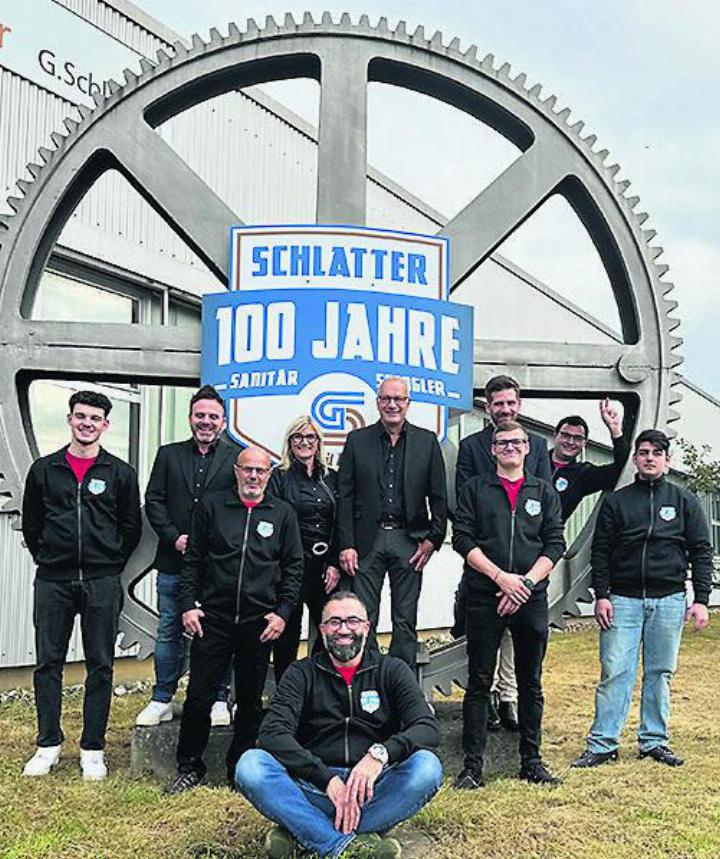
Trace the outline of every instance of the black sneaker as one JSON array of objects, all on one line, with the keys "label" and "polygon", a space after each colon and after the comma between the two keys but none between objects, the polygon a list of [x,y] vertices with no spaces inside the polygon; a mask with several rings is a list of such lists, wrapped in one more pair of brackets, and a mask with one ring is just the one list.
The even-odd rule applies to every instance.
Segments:
[{"label": "black sneaker", "polygon": [[594,752],[587,750],[582,753],[571,765],[572,768],[593,768],[601,765],[605,763],[614,762],[618,760],[619,756],[618,749],[606,752]]},{"label": "black sneaker", "polygon": [[508,702],[500,701],[498,709],[498,715],[502,727],[509,731],[518,731],[519,727],[517,713],[517,705],[513,702]]},{"label": "black sneaker", "polygon": [[207,784],[207,774],[201,775],[194,770],[189,772],[179,773],[173,781],[164,788],[163,793],[170,795],[177,794],[191,790],[203,785]]},{"label": "black sneaker", "polygon": [[650,757],[656,761],[672,767],[678,767],[684,765],[684,759],[676,755],[666,746],[657,746],[644,751],[642,749],[639,753],[640,758]]},{"label": "black sneaker", "polygon": [[487,730],[493,732],[499,730],[501,723],[500,715],[498,713],[499,697],[497,692],[491,692],[488,703],[487,722]]},{"label": "black sneaker", "polygon": [[552,775],[547,769],[543,762],[539,760],[527,764],[523,764],[519,773],[519,779],[535,784],[549,785],[557,785],[562,783],[560,779]]},{"label": "black sneaker", "polygon": [[484,786],[482,771],[477,769],[463,768],[452,784],[455,789],[468,790],[478,789]]}]

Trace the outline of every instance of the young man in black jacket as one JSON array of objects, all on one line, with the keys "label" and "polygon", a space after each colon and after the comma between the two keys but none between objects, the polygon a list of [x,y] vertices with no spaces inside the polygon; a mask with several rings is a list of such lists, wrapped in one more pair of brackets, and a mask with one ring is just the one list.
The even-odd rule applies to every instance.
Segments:
[{"label": "young man in black jacket", "polygon": [[[191,519],[195,508],[206,493],[228,490],[235,485],[233,465],[240,450],[238,446],[222,438],[225,422],[225,402],[213,387],[205,384],[190,399],[188,421],[192,438],[160,447],[153,465],[145,497],[145,510],[148,520],[159,538],[154,565],[157,570],[156,586],[159,618],[154,663],[156,681],[150,701],[136,717],[137,726],[154,726],[173,718],[172,702],[185,661],[186,640],[183,636],[182,613],[179,603],[181,563],[187,546]],[[230,724],[230,715],[227,702],[229,679],[223,677],[210,716],[213,725]]]},{"label": "young man in black jacket", "polygon": [[552,475],[552,483],[560,497],[563,523],[567,520],[585,497],[599,491],[613,490],[630,453],[630,444],[623,432],[621,415],[607,397],[600,401],[600,416],[610,432],[613,450],[613,462],[605,465],[598,465],[577,460],[588,440],[589,430],[586,422],[580,415],[571,415],[563,418],[556,425],[553,446],[549,452]]},{"label": "young man in black jacket", "polygon": [[293,856],[298,842],[308,850],[323,856],[339,857],[355,838],[375,859],[392,859],[401,855],[401,846],[395,839],[378,836],[417,812],[434,795],[441,783],[442,767],[432,750],[439,744],[438,726],[409,667],[402,660],[365,649],[370,624],[366,608],[357,595],[344,591],[331,596],[323,610],[321,629],[326,651],[290,665],[276,692],[258,738],[257,749],[246,752],[237,764],[236,781],[239,790],[265,815],[280,825],[269,832],[265,842],[268,855],[274,859]]},{"label": "young man in black jacket", "polygon": [[487,728],[487,711],[499,642],[506,628],[511,631],[515,652],[515,671],[518,688],[518,713],[521,765],[520,778],[535,783],[551,784],[557,781],[546,769],[539,754],[543,703],[541,676],[548,635],[547,578],[565,549],[558,496],[548,483],[523,471],[529,441],[523,427],[514,421],[498,424],[493,433],[492,450],[497,462],[496,474],[469,479],[461,492],[454,525],[453,547],[465,559],[464,578],[467,593],[466,614],[468,662],[468,683],[463,706],[463,735],[464,767],[454,783],[457,788],[472,789],[483,786],[482,770]]},{"label": "young man in black jacket", "polygon": [[37,751],[24,767],[24,776],[46,776],[58,762],[64,737],[61,727],[62,677],[64,664],[76,614],[80,614],[86,673],[80,760],[85,780],[102,780],[108,774],[103,752],[112,691],[114,649],[123,597],[120,574],[140,539],[141,525],[138,484],[135,469],[102,448],[98,441],[109,426],[110,400],[101,393],[81,391],[71,395],[67,420],[72,437],[68,446],[35,462],[31,467],[25,483],[22,524],[24,540],[38,568],[34,588],[34,615],[37,667],[33,676],[38,724]]},{"label": "young man in black jacket", "polygon": [[[684,620],[693,620],[697,631],[708,625],[708,603],[711,586],[713,552],[707,523],[697,500],[690,492],[668,481],[669,438],[660,430],[646,430],[637,436],[633,461],[637,470],[635,481],[606,497],[600,509],[592,547],[592,584],[596,598],[595,616],[600,627],[601,681],[596,692],[594,721],[588,736],[586,751],[572,764],[578,768],[589,768],[618,759],[619,736],[629,711],[641,647],[643,654],[643,679],[638,733],[639,755],[670,766],[680,766],[684,761],[669,749],[670,680],[675,673]],[[685,582],[689,563],[692,571],[693,602],[686,612]]]},{"label": "young man in black jacket", "polygon": [[190,655],[190,676],[177,747],[178,776],[166,789],[167,793],[181,793],[205,782],[207,768],[202,758],[209,738],[211,708],[220,682],[231,659],[234,664],[237,709],[233,740],[227,753],[227,777],[232,780],[236,763],[242,752],[254,745],[262,716],[261,699],[267,672],[271,643],[283,633],[285,625],[299,598],[303,567],[303,553],[297,517],[288,503],[264,494],[272,466],[268,454],[259,447],[248,447],[239,454],[235,467],[237,487],[205,496],[195,512],[181,570],[180,603],[184,628],[193,638]]}]

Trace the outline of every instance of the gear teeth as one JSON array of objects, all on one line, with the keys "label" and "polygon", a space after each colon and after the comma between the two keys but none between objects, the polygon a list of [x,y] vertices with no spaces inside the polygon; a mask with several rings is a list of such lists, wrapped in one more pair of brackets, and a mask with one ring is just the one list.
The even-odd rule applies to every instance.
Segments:
[{"label": "gear teeth", "polygon": [[478,60],[477,56],[478,50],[477,46],[473,43],[467,50],[464,54],[464,58],[467,62],[476,63]]},{"label": "gear teeth", "polygon": [[411,37],[411,41],[416,44],[427,44],[427,40],[425,34],[425,29],[423,25],[419,25],[415,30]]},{"label": "gear teeth", "polygon": [[673,375],[677,378],[671,383],[671,389],[670,389],[668,402],[670,406],[672,406],[683,400],[683,395],[681,391],[677,386],[679,381],[679,377],[677,373]]},{"label": "gear teeth", "polygon": [[16,181],[16,185],[22,194],[22,195],[26,197],[31,188],[32,183],[27,181],[28,180],[20,179]]},{"label": "gear teeth", "polygon": [[511,65],[508,63],[504,63],[498,70],[498,74],[505,77],[510,77],[511,69]]},{"label": "gear teeth", "polygon": [[14,213],[17,213],[19,207],[21,203],[21,199],[13,196],[6,197],[6,204],[12,209]]},{"label": "gear teeth", "polygon": [[387,17],[382,15],[379,20],[377,25],[377,29],[384,35],[389,34],[390,30]]},{"label": "gear teeth", "polygon": [[681,415],[677,410],[673,409],[668,409],[667,416],[667,422],[670,423],[674,422],[680,419]]},{"label": "gear teeth", "polygon": [[[158,65],[162,65],[170,60],[170,56],[166,52],[165,50],[161,48],[156,53],[156,57]],[[217,30],[214,31],[217,32]]]},{"label": "gear teeth", "polygon": [[559,121],[561,121],[567,124],[569,117],[571,113],[571,108],[567,107],[563,109],[563,110],[556,114]]},{"label": "gear teeth", "polygon": [[67,117],[62,121],[69,134],[73,133],[78,129],[79,123],[71,118]]},{"label": "gear teeth", "polygon": [[523,90],[527,89],[526,88],[527,77],[526,73],[521,73],[516,76],[513,82],[516,86]]},{"label": "gear teeth", "polygon": [[195,50],[201,50],[206,47],[206,43],[198,33],[193,33],[191,40],[192,48]]},{"label": "gear teeth", "polygon": [[223,41],[223,37],[219,30],[215,27],[211,27],[209,31],[210,43],[219,43]]},{"label": "gear teeth", "polygon": [[400,20],[395,30],[396,37],[404,39],[407,38],[407,26],[405,20]]},{"label": "gear teeth", "polygon": [[647,244],[648,244],[654,239],[657,234],[657,231],[653,229],[649,229],[647,230],[643,230],[643,236]]},{"label": "gear teeth", "polygon": [[640,201],[639,196],[626,197],[626,202],[629,208],[632,210],[637,206]]},{"label": "gear teeth", "polygon": [[246,29],[245,33],[247,37],[253,39],[258,37],[260,32],[260,28],[254,18],[249,18],[246,22]]},{"label": "gear teeth", "polygon": [[359,20],[358,25],[362,28],[370,29],[371,27],[369,17],[367,14],[362,14]]},{"label": "gear teeth", "polygon": [[675,284],[672,282],[668,282],[662,281],[664,282],[660,282],[660,286],[662,291],[663,298],[668,295],[675,289]]},{"label": "gear teeth", "polygon": [[[150,60],[143,56],[140,60],[140,66],[142,73],[149,73],[156,67]],[[193,37],[194,40],[197,35],[196,33]],[[199,35],[197,38],[199,39]]]},{"label": "gear teeth", "polygon": [[56,131],[51,133],[51,139],[57,150],[59,150],[65,144],[66,137]]},{"label": "gear teeth", "polygon": [[238,27],[235,22],[230,22],[228,25],[228,40],[234,41],[238,41],[241,35]]},{"label": "gear teeth", "polygon": [[593,134],[589,134],[584,140],[587,146],[592,150],[597,141],[597,136]]},{"label": "gear teeth", "polygon": [[31,162],[26,167],[27,170],[31,175],[35,180],[39,176],[42,169],[41,166]]},{"label": "gear teeth", "polygon": [[459,54],[461,43],[459,37],[454,37],[451,41],[448,47],[448,51],[458,52]]},{"label": "gear teeth", "polygon": [[349,13],[345,12],[346,13],[342,13],[339,24],[344,27],[348,27],[352,26],[352,21]]},{"label": "gear teeth", "polygon": [[83,103],[79,103],[77,106],[79,112],[82,120],[86,120],[92,113],[92,109]]},{"label": "gear teeth", "polygon": [[53,155],[52,151],[44,147],[39,147],[38,153],[45,164],[49,163]]},{"label": "gear teeth", "polygon": [[617,183],[617,189],[620,194],[624,195],[627,189],[630,187],[631,183],[629,180],[622,180]]},{"label": "gear teeth", "polygon": [[111,96],[115,95],[122,90],[122,86],[118,82],[111,78],[106,81],[106,83]]},{"label": "gear teeth", "polygon": [[649,252],[652,259],[655,260],[663,254],[664,250],[663,246],[654,246],[649,248]]},{"label": "gear teeth", "polygon": [[609,152],[607,149],[603,149],[596,153],[596,157],[600,162],[604,162],[607,158],[609,156]]},{"label": "gear teeth", "polygon": [[[186,56],[189,52],[187,45],[181,40],[176,40],[172,45],[176,57],[181,57]],[[142,67],[142,60],[141,65]],[[145,71],[145,69],[142,70]]]},{"label": "gear teeth", "polygon": [[669,265],[663,263],[656,266],[658,277],[662,278],[670,269]]},{"label": "gear teeth", "polygon": [[644,224],[648,219],[649,217],[648,213],[644,212],[635,215],[636,219],[640,225]]},{"label": "gear teeth", "polygon": [[607,166],[607,171],[610,175],[610,176],[614,178],[620,170],[620,165],[616,163],[608,167]]},{"label": "gear teeth", "polygon": [[541,94],[542,88],[540,84],[535,84],[528,92],[529,96],[539,99]]},{"label": "gear teeth", "polygon": [[321,20],[321,24],[325,26],[334,26],[334,22],[331,13],[328,11],[324,11]]},{"label": "gear teeth", "polygon": [[668,314],[673,313],[677,309],[678,305],[678,301],[672,300],[664,299],[665,307]]},{"label": "gear teeth", "polygon": [[574,132],[579,136],[584,128],[585,124],[584,122],[580,120],[571,126],[570,130]]},{"label": "gear teeth", "polygon": [[550,110],[550,111],[554,112],[554,108],[557,101],[557,97],[553,94],[552,94],[542,102],[544,106]]},{"label": "gear teeth", "polygon": [[430,46],[434,49],[441,50],[444,48],[443,39],[443,33],[439,30],[435,32],[430,40]]},{"label": "gear teeth", "polygon": [[104,94],[100,91],[96,91],[92,94],[92,98],[96,106],[97,107],[101,107],[105,100]]},{"label": "gear teeth", "polygon": [[483,58],[481,64],[482,68],[490,71],[495,72],[494,64],[495,58],[493,54],[489,53]]},{"label": "gear teeth", "polygon": [[130,86],[137,82],[138,76],[135,72],[128,68],[123,69],[123,75],[126,82],[126,86]]}]

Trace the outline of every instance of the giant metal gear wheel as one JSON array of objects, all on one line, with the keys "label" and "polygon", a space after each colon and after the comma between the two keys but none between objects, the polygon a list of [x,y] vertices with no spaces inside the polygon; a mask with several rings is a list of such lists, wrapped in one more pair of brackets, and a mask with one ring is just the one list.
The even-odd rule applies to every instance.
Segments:
[{"label": "giant metal gear wheel", "polygon": [[[318,23],[308,13],[300,23],[288,15],[280,26],[270,17],[262,29],[250,19],[243,33],[232,24],[226,37],[213,28],[208,42],[195,35],[190,48],[178,42],[171,54],[159,50],[156,64],[143,59],[139,75],[126,70],[124,85],[113,83],[108,99],[97,98],[97,109],[80,108],[82,122],[66,121],[68,135],[53,134],[53,149],[39,151],[43,164],[28,166],[33,182],[19,182],[20,196],[9,201],[15,215],[0,219],[0,491],[9,496],[3,510],[18,512],[23,480],[35,452],[25,390],[32,377],[195,384],[200,372],[200,334],[141,324],[92,324],[34,320],[31,315],[38,282],[65,221],[97,178],[107,169],[118,169],[226,286],[228,275],[228,227],[243,222],[153,130],[192,105],[232,90],[273,80],[313,77],[321,86],[318,150],[317,223],[365,224],[367,82],[397,85],[444,101],[493,127],[521,151],[519,158],[442,229],[452,242],[451,289],[456,288],[552,194],[562,194],[586,228],[608,272],[621,320],[622,338],[602,345],[482,339],[474,345],[474,382],[479,392],[490,375],[505,371],[516,377],[527,395],[597,399],[607,394],[623,400],[631,426],[663,426],[672,421],[679,339],[670,333],[679,323],[671,314],[676,304],[665,297],[673,285],[662,279],[667,267],[654,262],[663,250],[650,244],[655,232],[641,229],[648,215],[635,213],[638,198],[626,196],[628,182],[615,182],[618,165],[606,166],[607,152],[595,150],[595,136],[582,136],[583,123],[568,124],[569,110],[556,111],[555,97],[542,98],[539,85],[528,89],[524,73],[512,77],[509,65],[498,65],[491,54],[480,60],[474,46],[462,53],[458,38],[447,44],[439,32],[428,40],[422,28],[409,35],[403,22],[393,31],[383,18],[373,27],[365,15],[355,25],[346,14],[336,23],[327,12]],[[550,596],[555,620],[586,596],[590,521],[553,575]],[[125,647],[138,642],[141,656],[152,652],[155,616],[134,597],[131,590],[121,622]],[[144,541],[124,574],[128,586],[152,563],[152,541]]]}]

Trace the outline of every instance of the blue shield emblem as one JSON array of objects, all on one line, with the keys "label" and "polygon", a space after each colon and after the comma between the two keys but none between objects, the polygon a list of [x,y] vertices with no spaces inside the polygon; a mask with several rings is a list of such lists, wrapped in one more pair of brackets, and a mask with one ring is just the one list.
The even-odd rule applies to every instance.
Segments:
[{"label": "blue shield emblem", "polygon": [[380,707],[380,697],[378,691],[374,690],[368,690],[361,692],[360,703],[362,710],[370,714],[375,713]]}]

